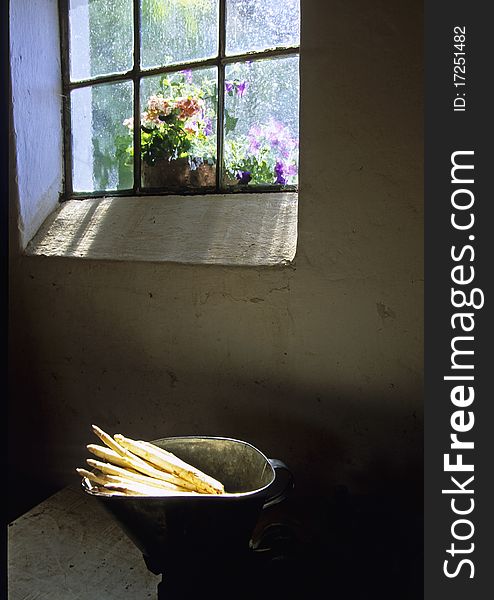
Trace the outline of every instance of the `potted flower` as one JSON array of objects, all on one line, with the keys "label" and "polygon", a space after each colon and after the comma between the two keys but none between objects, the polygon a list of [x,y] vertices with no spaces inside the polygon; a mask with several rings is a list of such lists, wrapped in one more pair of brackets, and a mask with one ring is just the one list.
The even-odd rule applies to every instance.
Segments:
[{"label": "potted flower", "polygon": [[[200,86],[193,84],[190,69],[171,76],[160,77],[158,89],[146,99],[146,107],[141,116],[140,129],[141,134],[142,186],[152,188],[185,189],[191,187],[214,187],[216,183],[216,137],[214,133],[216,90],[214,81],[203,81]],[[234,79],[225,81],[225,92],[231,99],[225,110],[224,167],[224,185],[240,190],[249,185],[274,185],[283,186],[297,183],[298,161],[298,139],[292,136],[288,126],[273,117],[263,124],[255,124],[248,128],[242,118],[244,112],[241,105],[249,83],[244,80]],[[121,166],[131,164],[133,157],[132,136],[117,136],[117,158]],[[133,118],[123,121],[131,134],[133,131]]]},{"label": "potted flower", "polygon": [[282,186],[296,183],[298,170],[298,139],[292,136],[289,128],[283,123],[272,117],[267,122],[254,124],[248,130],[242,122],[242,117],[245,113],[244,99],[250,86],[249,82],[243,79],[234,78],[225,82],[225,93],[229,96],[230,100],[225,111],[225,183],[230,186],[237,186],[241,188],[247,185],[277,185]]},{"label": "potted flower", "polygon": [[248,131],[247,135],[238,135],[234,138],[228,138],[225,147],[225,161],[228,180],[241,185],[278,185],[282,186],[296,183],[298,170],[298,140],[292,137],[288,127],[272,117],[267,124],[259,125],[253,125]]},{"label": "potted flower", "polygon": [[[165,76],[160,79],[159,89],[147,98],[146,109],[141,115],[140,127],[141,131],[142,185],[146,187],[173,188],[215,186],[215,145],[212,120],[208,113],[206,105],[207,89],[194,86],[191,81],[190,72],[186,71],[177,79],[169,79]],[[129,118],[123,122],[132,133],[134,125],[133,119]],[[129,157],[133,156],[132,143],[125,150]]]}]

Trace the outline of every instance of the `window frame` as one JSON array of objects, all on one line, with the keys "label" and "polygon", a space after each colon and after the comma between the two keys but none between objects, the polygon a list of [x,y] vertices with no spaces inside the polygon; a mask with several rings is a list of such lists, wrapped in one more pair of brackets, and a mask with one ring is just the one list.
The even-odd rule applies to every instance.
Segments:
[{"label": "window frame", "polygon": [[[225,68],[228,64],[287,56],[300,56],[300,44],[226,56],[226,0],[217,0],[219,4],[218,53],[216,57],[147,69],[141,67],[141,0],[132,0],[133,12],[133,68],[123,73],[102,75],[71,82],[70,75],[69,0],[59,0],[60,41],[61,49],[63,150],[63,190],[61,201],[74,199],[97,198],[108,196],[137,197],[141,196],[190,195],[251,193],[294,192],[298,191],[298,185],[281,185],[227,186],[223,185],[224,164],[223,157],[225,99]],[[133,170],[133,185],[132,189],[85,192],[73,191],[72,176],[73,161],[72,156],[71,96],[73,90],[102,84],[129,81],[133,81],[133,115],[134,123],[140,123],[141,107],[140,83],[142,78],[151,76],[177,72],[188,69],[197,69],[216,66],[218,87],[217,91],[216,132],[217,139],[216,166],[216,185],[212,187],[203,187],[194,189],[172,190],[165,188],[146,188],[141,185],[141,144],[140,127],[134,127],[133,132],[134,155]]]}]

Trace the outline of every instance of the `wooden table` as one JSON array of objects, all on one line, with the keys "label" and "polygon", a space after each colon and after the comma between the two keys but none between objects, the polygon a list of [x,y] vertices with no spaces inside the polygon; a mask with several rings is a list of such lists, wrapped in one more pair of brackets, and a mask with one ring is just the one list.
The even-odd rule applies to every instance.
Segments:
[{"label": "wooden table", "polygon": [[161,577],[155,576],[146,568],[142,555],[105,510],[92,498],[84,494],[78,484],[61,490],[10,524],[8,530],[8,578],[9,600],[132,600],[150,598],[154,600]]},{"label": "wooden table", "polygon": [[[250,596],[259,600],[287,597],[314,598],[323,597],[356,599],[369,598],[415,600],[423,595],[423,523],[421,517],[389,499],[361,498],[345,494],[325,499],[318,505],[313,498],[309,510],[292,499],[265,511],[259,523],[259,531],[266,523],[290,523],[296,543],[284,542],[274,560],[270,560],[269,553],[260,553],[267,558],[254,569],[247,565],[243,576],[239,578],[244,592],[250,588],[254,590]],[[156,600],[161,576],[155,576],[146,568],[142,555],[103,507],[76,484],[57,493],[9,525],[8,556],[9,600]],[[161,586],[162,596],[171,599],[194,597],[170,592],[171,582],[165,579]],[[225,592],[214,596],[227,599],[238,596]],[[196,594],[192,577],[188,582]]]}]

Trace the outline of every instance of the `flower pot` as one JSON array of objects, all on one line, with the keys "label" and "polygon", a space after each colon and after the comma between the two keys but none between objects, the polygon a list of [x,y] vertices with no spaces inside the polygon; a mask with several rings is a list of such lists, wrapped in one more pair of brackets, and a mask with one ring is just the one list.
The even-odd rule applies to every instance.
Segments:
[{"label": "flower pot", "polygon": [[191,185],[195,187],[212,187],[216,185],[216,170],[215,166],[208,163],[202,163],[195,169],[191,171]]},{"label": "flower pot", "polygon": [[169,160],[168,157],[157,161],[154,165],[150,165],[142,161],[142,183],[143,187],[158,188],[178,188],[189,187],[191,184],[191,169],[187,158],[181,158]]}]

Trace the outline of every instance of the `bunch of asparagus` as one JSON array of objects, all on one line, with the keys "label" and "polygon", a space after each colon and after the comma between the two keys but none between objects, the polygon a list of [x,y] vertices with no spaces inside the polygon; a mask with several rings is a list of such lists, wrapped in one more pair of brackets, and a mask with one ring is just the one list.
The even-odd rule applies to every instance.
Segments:
[{"label": "bunch of asparagus", "polygon": [[81,468],[76,469],[79,474],[88,481],[92,490],[107,495],[146,496],[164,496],[180,494],[224,494],[224,486],[218,481],[170,453],[149,442],[127,438],[120,434],[111,436],[95,425],[92,426],[93,431],[105,445],[89,444],[87,449],[100,460],[87,459],[88,465],[94,469],[91,471]]}]

